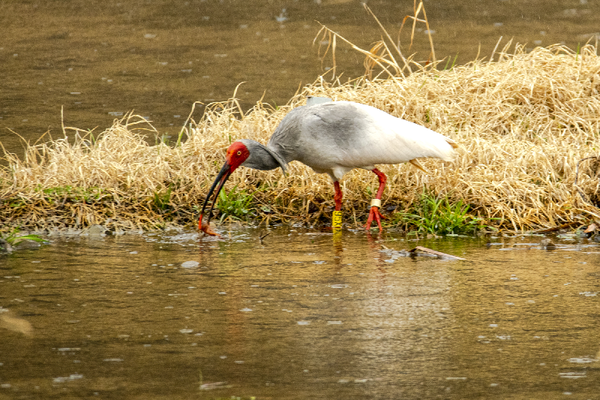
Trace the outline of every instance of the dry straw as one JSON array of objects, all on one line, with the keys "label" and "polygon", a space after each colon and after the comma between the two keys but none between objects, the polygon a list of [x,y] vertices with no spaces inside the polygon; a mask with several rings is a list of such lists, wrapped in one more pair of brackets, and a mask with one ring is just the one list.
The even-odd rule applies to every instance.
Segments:
[{"label": "dry straw", "polygon": [[[83,227],[98,223],[117,229],[162,227],[170,223],[179,225],[194,224],[197,210],[224,160],[225,149],[236,139],[251,138],[265,144],[279,122],[292,108],[302,105],[307,95],[322,96],[368,104],[400,117],[426,126],[455,140],[460,146],[456,162],[424,161],[428,175],[406,164],[380,167],[390,177],[383,199],[383,209],[394,204],[399,212],[410,208],[426,188],[429,192],[471,205],[472,211],[493,226],[517,231],[548,228],[600,218],[597,174],[600,125],[600,59],[593,45],[585,45],[576,52],[560,45],[528,50],[518,45],[509,50],[509,44],[486,61],[479,59],[468,64],[441,71],[435,62],[423,67],[410,57],[401,59],[385,78],[364,78],[344,84],[326,82],[322,77],[278,110],[260,103],[244,114],[235,100],[209,105],[201,121],[187,123],[178,145],[147,144],[145,128],[150,128],[141,117],[127,116],[96,137],[68,127],[64,138],[29,146],[24,160],[7,154],[8,166],[0,170],[0,219],[4,227],[19,226],[28,228]],[[242,169],[233,174],[224,190],[238,189],[253,193],[258,221],[302,221],[311,224],[321,220],[328,221],[333,204],[331,182],[326,175],[318,175],[300,163],[293,162],[286,177],[278,170],[264,172]],[[360,223],[366,216],[372,191],[378,186],[375,175],[368,171],[355,170],[343,180],[345,220]],[[364,51],[374,68],[390,60],[390,46],[386,54]]]}]

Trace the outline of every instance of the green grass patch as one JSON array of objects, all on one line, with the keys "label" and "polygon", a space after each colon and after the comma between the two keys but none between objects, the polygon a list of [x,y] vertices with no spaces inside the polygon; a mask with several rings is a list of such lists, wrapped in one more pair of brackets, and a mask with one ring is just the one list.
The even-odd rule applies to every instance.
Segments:
[{"label": "green grass patch", "polygon": [[33,234],[25,235],[19,235],[20,231],[18,228],[14,228],[11,232],[3,234],[0,233],[0,239],[2,239],[12,246],[18,245],[20,243],[26,240],[34,241],[40,243],[47,243],[47,240],[43,239],[38,235]]},{"label": "green grass patch", "polygon": [[483,219],[469,214],[470,205],[466,204],[461,200],[451,204],[447,197],[438,197],[424,191],[420,198],[411,208],[408,213],[398,213],[395,219],[396,223],[404,226],[404,230],[427,234],[445,235],[450,234],[474,234],[486,227]]},{"label": "green grass patch", "polygon": [[238,191],[237,185],[227,192],[223,190],[220,192],[216,207],[221,212],[220,219],[222,222],[227,218],[231,218],[241,220],[247,220],[253,213],[254,209],[253,202],[254,198],[252,193],[248,193],[244,190]]},{"label": "green grass patch", "polygon": [[43,192],[44,196],[47,201],[52,202],[58,199],[70,199],[71,201],[91,204],[100,200],[107,196],[111,196],[104,190],[97,187],[84,188],[80,187],[67,186],[43,188],[39,184],[35,190]]},{"label": "green grass patch", "polygon": [[171,204],[172,189],[168,187],[165,191],[155,192],[152,199],[153,205],[156,211],[165,211],[169,209]]}]

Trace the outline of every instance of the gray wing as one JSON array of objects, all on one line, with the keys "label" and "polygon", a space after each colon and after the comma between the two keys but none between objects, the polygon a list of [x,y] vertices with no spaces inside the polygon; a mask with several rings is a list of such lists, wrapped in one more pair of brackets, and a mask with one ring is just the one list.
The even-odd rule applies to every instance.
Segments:
[{"label": "gray wing", "polygon": [[351,102],[334,102],[296,108],[285,117],[270,140],[268,146],[275,149],[288,161],[298,160],[320,172],[326,172],[339,168],[347,169],[358,168],[373,169],[375,164],[391,164],[400,163],[423,157],[436,157],[448,160],[452,158],[453,150],[448,138],[424,127],[392,116],[373,107]]}]

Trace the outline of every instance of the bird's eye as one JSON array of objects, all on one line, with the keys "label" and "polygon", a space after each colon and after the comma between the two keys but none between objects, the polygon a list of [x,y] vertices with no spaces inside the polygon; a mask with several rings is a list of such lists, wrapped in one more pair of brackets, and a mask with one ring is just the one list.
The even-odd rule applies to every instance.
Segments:
[{"label": "bird's eye", "polygon": [[237,151],[237,156],[241,156],[241,151]]}]

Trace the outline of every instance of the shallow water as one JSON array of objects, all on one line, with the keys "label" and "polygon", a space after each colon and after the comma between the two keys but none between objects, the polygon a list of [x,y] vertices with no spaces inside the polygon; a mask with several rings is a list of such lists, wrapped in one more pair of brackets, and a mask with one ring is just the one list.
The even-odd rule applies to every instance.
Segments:
[{"label": "shallow water", "polygon": [[[260,243],[261,229],[231,230],[225,240],[199,239],[195,232],[97,237],[53,237],[50,244],[0,256],[0,399],[41,398],[228,398],[232,396],[281,399],[336,398],[498,398],[596,398],[600,390],[599,349],[600,245],[586,240],[558,239],[556,251],[541,250],[538,237],[495,238],[489,246],[484,239],[449,238],[414,241],[388,232],[381,241],[362,232],[345,231],[341,237],[299,229],[277,228]],[[427,257],[405,258],[390,250],[409,249],[418,245],[462,257],[466,261],[447,261]]]},{"label": "shallow water", "polygon": [[[233,95],[238,85],[244,82],[235,94],[245,110],[261,99],[274,105],[286,104],[301,85],[313,82],[333,65],[330,57],[321,64],[318,45],[313,44],[321,22],[362,48],[369,49],[382,35],[377,23],[356,0],[192,0],[176,2],[165,0],[124,1],[120,0],[0,1],[0,74],[3,78],[0,90],[0,142],[11,152],[23,155],[22,141],[9,128],[33,143],[48,130],[55,138],[63,136],[61,125],[100,132],[131,110],[151,120],[161,135],[170,135],[173,143],[195,102],[224,101]],[[600,36],[598,25],[599,2],[586,0],[514,0],[492,1],[453,0],[444,2],[424,1],[437,58],[463,63],[491,55],[498,40],[503,37],[499,50],[512,39],[529,47],[564,43],[573,48]],[[367,2],[394,40],[399,39],[406,55],[418,52],[417,60],[424,62],[429,58],[429,37],[423,24],[416,26],[414,45],[410,48],[410,25],[397,35],[405,17],[413,14],[414,0],[378,0]],[[364,74],[363,57],[338,40],[338,73],[344,73],[341,81]],[[204,109],[199,104],[193,117],[198,121]]]}]

